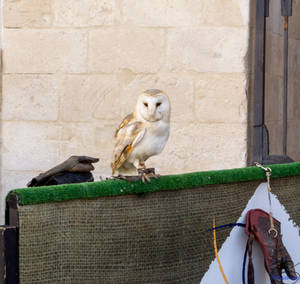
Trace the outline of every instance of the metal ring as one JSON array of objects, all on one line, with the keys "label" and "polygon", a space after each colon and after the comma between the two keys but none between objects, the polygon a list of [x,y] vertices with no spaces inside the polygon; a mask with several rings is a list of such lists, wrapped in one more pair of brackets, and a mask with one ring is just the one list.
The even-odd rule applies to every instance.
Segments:
[{"label": "metal ring", "polygon": [[272,171],[270,167],[265,167],[260,164],[261,163],[255,162],[255,165],[260,168],[264,170],[266,172],[270,172],[271,174]]},{"label": "metal ring", "polygon": [[275,233],[275,234],[273,238],[277,238],[278,235],[278,231],[274,228],[270,228],[268,231],[269,235],[271,235],[271,232],[274,231]]}]

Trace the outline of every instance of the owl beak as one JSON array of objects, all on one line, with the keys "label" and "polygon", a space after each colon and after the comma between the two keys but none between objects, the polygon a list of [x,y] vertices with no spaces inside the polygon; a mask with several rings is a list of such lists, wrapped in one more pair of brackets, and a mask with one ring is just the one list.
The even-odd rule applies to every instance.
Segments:
[{"label": "owl beak", "polygon": [[149,121],[154,122],[159,120],[160,119],[156,117],[155,114],[150,114],[149,119]]},{"label": "owl beak", "polygon": [[149,109],[149,116],[151,121],[155,119],[155,115],[156,109],[151,107]]}]

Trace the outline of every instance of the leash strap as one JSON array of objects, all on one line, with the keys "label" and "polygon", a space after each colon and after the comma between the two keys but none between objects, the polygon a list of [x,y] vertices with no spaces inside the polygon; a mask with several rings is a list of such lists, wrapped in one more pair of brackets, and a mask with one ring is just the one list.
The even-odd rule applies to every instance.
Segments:
[{"label": "leash strap", "polygon": [[270,236],[273,231],[273,238],[276,238],[278,234],[278,233],[274,226],[273,215],[271,199],[271,190],[270,179],[272,171],[271,168],[267,167],[263,167],[261,164],[257,163],[255,163],[256,166],[260,168],[265,171],[267,181],[268,191],[269,208],[270,229],[268,231],[268,232]]},{"label": "leash strap", "polygon": [[252,247],[254,239],[255,238],[253,232],[251,232],[247,242],[248,252],[248,284],[254,284],[254,269],[252,259]]}]

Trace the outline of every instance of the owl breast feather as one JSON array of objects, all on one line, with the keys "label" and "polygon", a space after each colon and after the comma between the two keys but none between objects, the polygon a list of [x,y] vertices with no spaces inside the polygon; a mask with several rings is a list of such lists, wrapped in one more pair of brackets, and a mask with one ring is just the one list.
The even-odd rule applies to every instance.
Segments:
[{"label": "owl breast feather", "polygon": [[130,155],[129,160],[139,159],[141,161],[146,161],[149,157],[160,154],[161,153],[165,146],[169,136],[169,125],[160,125],[162,126],[157,129],[147,129],[145,134],[142,140],[135,147]]}]

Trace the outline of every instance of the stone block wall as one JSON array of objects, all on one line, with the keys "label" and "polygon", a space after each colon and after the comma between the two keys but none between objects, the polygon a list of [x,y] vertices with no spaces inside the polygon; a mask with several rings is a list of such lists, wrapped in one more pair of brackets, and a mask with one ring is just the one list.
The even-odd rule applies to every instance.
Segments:
[{"label": "stone block wall", "polygon": [[149,160],[148,165],[156,167],[161,174],[167,174],[245,166],[247,150],[247,60],[249,25],[249,0],[138,0],[3,0],[3,87],[2,110],[2,200],[9,189],[23,186],[35,175],[50,168],[72,155],[89,155],[101,158],[95,169],[96,179],[101,174],[109,175],[114,130],[125,115],[132,111],[138,94],[145,89],[160,88],[168,93],[172,106],[171,136],[162,154]]}]

